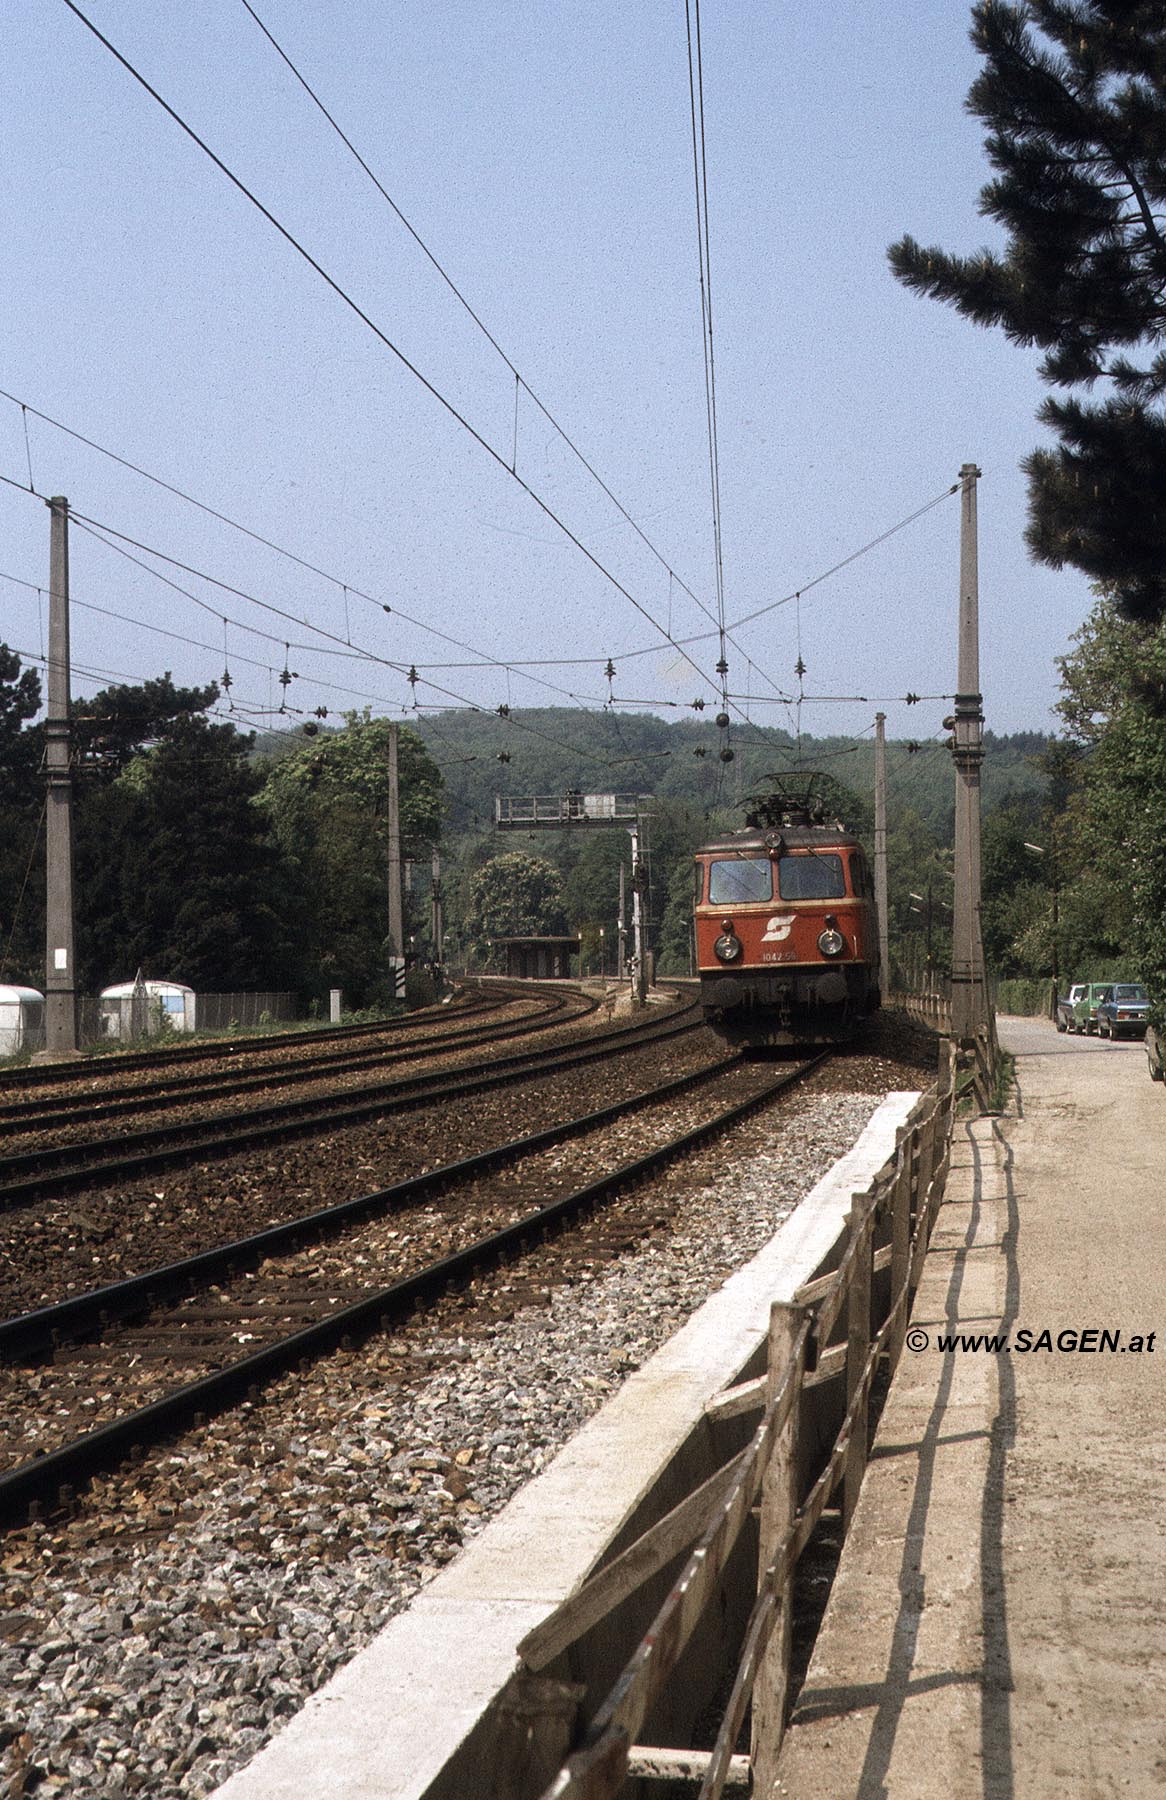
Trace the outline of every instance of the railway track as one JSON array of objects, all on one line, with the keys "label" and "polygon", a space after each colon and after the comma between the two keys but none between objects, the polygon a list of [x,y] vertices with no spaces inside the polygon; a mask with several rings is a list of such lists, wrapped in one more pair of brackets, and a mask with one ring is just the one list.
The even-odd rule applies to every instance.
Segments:
[{"label": "railway track", "polygon": [[122,1131],[111,1141],[103,1137],[45,1146],[0,1157],[0,1212],[42,1197],[138,1177],[179,1165],[226,1156],[290,1137],[326,1132],[386,1115],[455,1101],[500,1087],[590,1064],[617,1053],[697,1031],[702,1027],[695,1002],[676,1013],[593,1035],[585,1044],[554,1051],[523,1051],[458,1066],[454,1071],[424,1072],[216,1115],[206,1119],[186,1119],[138,1131]]},{"label": "railway track", "polygon": [[[382,1330],[501,1262],[538,1244],[771,1103],[828,1059],[826,1054],[776,1076],[735,1056],[565,1123],[220,1248],[0,1324],[0,1354],[10,1362],[53,1359],[36,1370],[36,1410],[53,1407],[54,1417],[94,1407],[93,1397],[76,1398],[75,1370],[78,1362],[111,1394],[120,1358],[122,1389],[165,1389],[110,1402],[117,1415],[11,1467],[0,1479],[0,1520],[11,1523],[33,1509],[65,1503],[90,1476],[218,1411],[229,1408],[297,1365]],[[503,1193],[463,1207],[442,1253],[381,1281],[363,1273],[343,1290],[332,1274],[319,1279],[320,1244],[341,1234],[401,1216],[443,1194],[443,1219],[454,1196],[487,1175],[518,1168],[568,1139],[598,1133],[628,1113],[666,1106],[704,1089],[744,1080],[748,1091],[638,1156],[531,1207],[523,1194]],[[238,1356],[239,1342],[259,1340],[256,1349]],[[193,1363],[201,1372],[186,1380]]]},{"label": "railway track", "polygon": [[592,1012],[596,1003],[578,993],[524,984],[493,984],[462,988],[447,1004],[426,1010],[426,1015],[341,1026],[319,1026],[238,1039],[222,1037],[193,1044],[170,1044],[142,1051],[87,1055],[74,1062],[38,1064],[8,1069],[0,1073],[0,1093],[5,1116],[16,1116],[29,1095],[49,1087],[67,1091],[84,1087],[117,1093],[124,1076],[147,1073],[164,1082],[169,1072],[180,1080],[182,1071],[204,1063],[219,1062],[233,1068],[246,1064],[260,1068],[295,1051],[299,1059],[310,1058],[317,1047],[351,1044],[391,1042],[392,1046],[423,1045],[431,1033],[448,1031],[450,1021],[486,1017],[518,1002],[536,1003],[540,1012],[550,1015]]},{"label": "railway track", "polygon": [[[392,1040],[316,1056],[285,1056],[252,1070],[229,1068],[122,1086],[103,1094],[52,1095],[0,1103],[0,1122],[9,1136],[57,1131],[95,1120],[106,1121],[274,1087],[284,1088],[372,1068],[384,1068],[448,1050],[455,1051],[488,1041],[493,1043],[549,1029],[588,1015],[595,1003],[573,1009],[564,995],[547,996],[542,1008],[506,1025],[493,1022]],[[462,1016],[471,1020],[497,1007],[476,1008]]]}]

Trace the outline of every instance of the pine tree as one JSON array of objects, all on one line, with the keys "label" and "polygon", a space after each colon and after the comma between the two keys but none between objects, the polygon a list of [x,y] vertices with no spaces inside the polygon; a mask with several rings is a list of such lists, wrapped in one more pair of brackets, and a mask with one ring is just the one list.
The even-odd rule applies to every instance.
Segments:
[{"label": "pine tree", "polygon": [[954,256],[904,237],[889,252],[893,272],[912,289],[948,302],[979,324],[1001,327],[1014,342],[1044,350],[1041,375],[1064,394],[1047,398],[1037,416],[1057,435],[1057,447],[1036,449],[1022,464],[1029,480],[1028,544],[1037,560],[1058,568],[1070,563],[1109,588],[1128,617],[1153,620],[1166,616],[1166,7],[1143,0],[984,0],[973,8],[972,40],[986,61],[968,96],[967,109],[985,123],[987,152],[997,174],[981,192],[981,211],[1009,234],[1005,252]]}]

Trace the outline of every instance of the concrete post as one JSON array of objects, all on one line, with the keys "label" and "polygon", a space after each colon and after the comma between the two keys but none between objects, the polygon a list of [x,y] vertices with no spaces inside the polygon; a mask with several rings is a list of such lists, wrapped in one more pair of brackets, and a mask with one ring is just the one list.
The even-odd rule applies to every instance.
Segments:
[{"label": "concrete post", "polygon": [[76,989],[75,985],[70,702],[68,500],[58,495],[48,501],[51,515],[49,645],[45,760],[47,781],[46,837],[46,1055],[50,1058],[77,1054]]},{"label": "concrete post", "polygon": [[443,945],[444,926],[443,917],[443,896],[441,882],[441,866],[440,851],[435,847],[431,848],[431,931],[435,961],[440,972],[444,960]]},{"label": "concrete post", "polygon": [[390,722],[388,760],[388,931],[390,968],[394,996],[399,999],[404,995],[404,954],[398,753],[399,747],[399,727],[395,721]]},{"label": "concrete post", "polygon": [[647,972],[644,951],[642,895],[643,883],[640,858],[639,823],[630,830],[632,853],[632,919],[634,980],[633,984],[634,998],[641,1003],[645,1002],[647,989]]},{"label": "concrete post", "polygon": [[965,464],[960,471],[961,488],[960,588],[957,692],[955,700],[953,758],[955,766],[955,876],[952,966],[952,1030],[956,1042],[968,1042],[988,1017],[981,939],[980,768],[982,761],[982,696],[979,690],[978,566],[976,485],[980,472],[974,464]]},{"label": "concrete post", "polygon": [[874,854],[874,877],[880,963],[881,967],[880,986],[884,997],[889,990],[890,981],[886,801],[885,715],[881,712],[876,714],[875,761]]}]

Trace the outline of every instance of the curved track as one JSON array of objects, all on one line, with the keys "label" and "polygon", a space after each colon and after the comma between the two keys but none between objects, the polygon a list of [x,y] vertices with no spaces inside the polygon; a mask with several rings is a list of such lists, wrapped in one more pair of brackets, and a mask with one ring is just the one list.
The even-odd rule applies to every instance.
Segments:
[{"label": "curved track", "polygon": [[462,1065],[451,1071],[426,1072],[218,1114],[205,1119],[188,1118],[139,1131],[45,1146],[0,1158],[0,1211],[41,1197],[138,1176],[182,1164],[225,1156],[289,1137],[329,1131],[396,1112],[461,1100],[469,1095],[593,1062],[618,1052],[702,1029],[695,1004],[668,1015],[594,1034],[584,1044],[563,1049],[524,1051]]},{"label": "curved track", "polygon": [[[96,1120],[110,1120],[271,1087],[284,1087],[373,1068],[383,1068],[444,1051],[536,1033],[571,1022],[595,1010],[595,1002],[572,1008],[566,995],[544,995],[541,1008],[507,1024],[489,1022],[453,1030],[431,1029],[426,1035],[394,1033],[390,1042],[384,1042],[388,1028],[381,1028],[377,1042],[319,1056],[311,1054],[317,1040],[300,1041],[298,1056],[285,1055],[250,1069],[231,1066],[201,1073],[181,1073],[168,1079],[120,1085],[100,1095],[88,1092],[0,1102],[0,1124],[17,1133],[49,1132]],[[504,1001],[467,1010],[461,1017],[473,1021],[509,1002]],[[448,1015],[431,1023],[437,1027],[447,1024]]]},{"label": "curved track", "polygon": [[553,989],[533,983],[490,982],[463,984],[449,1001],[414,1014],[342,1026],[304,1025],[292,1030],[236,1037],[225,1034],[191,1044],[160,1039],[150,1050],[89,1053],[71,1061],[57,1061],[13,1067],[0,1072],[0,1093],[20,1095],[47,1087],[75,1088],[83,1085],[114,1089],[124,1074],[157,1073],[163,1080],[170,1071],[180,1080],[182,1070],[200,1063],[219,1061],[231,1066],[250,1061],[261,1067],[265,1059],[293,1051],[308,1056],[319,1045],[423,1039],[430,1029],[447,1029],[451,1018],[465,1019],[488,1015],[517,1002],[536,1000],[558,1013],[574,1007],[584,1014],[596,1005],[576,990]]}]

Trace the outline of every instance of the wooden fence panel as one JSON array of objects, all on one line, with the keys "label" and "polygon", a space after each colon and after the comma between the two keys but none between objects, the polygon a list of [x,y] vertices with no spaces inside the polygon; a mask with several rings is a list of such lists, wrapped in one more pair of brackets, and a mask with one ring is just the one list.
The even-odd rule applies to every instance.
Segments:
[{"label": "wooden fence panel", "polygon": [[[625,1780],[633,1747],[638,1769],[659,1753],[635,1740],[707,1605],[750,1508],[760,1493],[759,1588],[725,1715],[712,1755],[694,1757],[693,1771],[702,1770],[701,1800],[715,1800],[741,1776],[741,1761],[733,1751],[751,1700],[754,1792],[766,1793],[772,1784],[789,1702],[790,1596],[793,1569],[831,1496],[841,1484],[844,1528],[854,1515],[867,1457],[870,1391],[876,1371],[884,1357],[892,1374],[902,1351],[911,1304],[946,1179],[956,1091],[954,1064],[947,1061],[936,1088],[920,1101],[900,1135],[894,1159],[853,1202],[849,1233],[836,1270],[803,1285],[791,1306],[776,1304],[772,1311],[763,1416],[751,1444],[715,1481],[718,1495],[703,1534],[648,1632],[595,1717],[582,1747],[566,1762],[542,1800],[615,1800]],[[842,1425],[808,1494],[798,1494],[803,1395],[814,1385],[846,1375],[846,1408]],[[549,1647],[572,1635],[571,1622],[555,1616],[523,1643],[531,1666],[544,1666]],[[708,1403],[711,1416],[731,1416],[759,1404],[758,1382],[747,1382]],[[876,1329],[871,1310],[874,1270],[890,1269],[890,1296]],[[694,1500],[652,1531],[691,1530]],[[826,1347],[844,1307],[847,1313],[845,1341]],[[594,1610],[587,1586],[562,1612],[579,1603],[589,1618]],[[634,1546],[626,1554],[630,1565],[655,1560]],[[891,1240],[875,1253],[876,1230]]]}]

